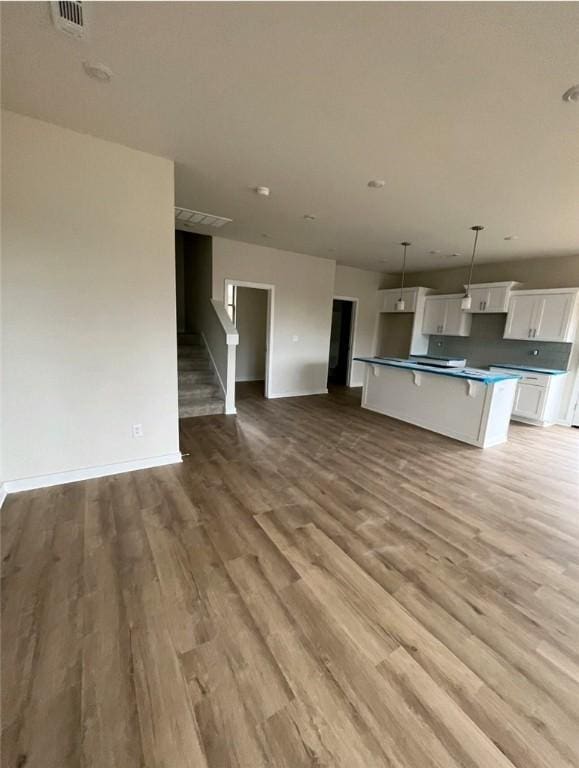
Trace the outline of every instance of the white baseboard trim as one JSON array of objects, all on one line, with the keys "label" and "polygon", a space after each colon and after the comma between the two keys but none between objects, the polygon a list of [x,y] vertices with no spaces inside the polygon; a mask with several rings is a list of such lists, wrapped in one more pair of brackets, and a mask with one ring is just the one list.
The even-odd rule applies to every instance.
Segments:
[{"label": "white baseboard trim", "polygon": [[301,391],[295,392],[269,393],[268,399],[273,399],[294,397],[303,396],[310,396],[328,394],[328,388],[323,388],[325,389],[320,390],[305,392]]},{"label": "white baseboard trim", "polygon": [[3,486],[7,494],[64,484],[129,472],[182,462],[182,454],[178,452],[113,464],[84,468],[57,473],[6,481]]},{"label": "white baseboard trim", "polygon": [[7,495],[7,491],[4,483],[0,483],[0,510],[2,506]]},{"label": "white baseboard trim", "polygon": [[258,377],[251,376],[247,377],[236,378],[236,383],[243,382],[243,383],[248,382],[263,382],[266,380],[262,377]]}]

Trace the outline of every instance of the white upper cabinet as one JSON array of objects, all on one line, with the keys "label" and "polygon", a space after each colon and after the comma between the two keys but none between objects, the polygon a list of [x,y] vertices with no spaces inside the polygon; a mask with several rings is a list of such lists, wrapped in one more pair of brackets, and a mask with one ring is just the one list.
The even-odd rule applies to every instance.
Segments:
[{"label": "white upper cabinet", "polygon": [[539,300],[535,322],[535,338],[547,341],[574,341],[575,311],[577,294],[569,293],[548,294]]},{"label": "white upper cabinet", "polygon": [[424,314],[422,329],[423,333],[435,335],[441,333],[444,326],[446,310],[446,301],[432,297],[426,300]]},{"label": "white upper cabinet", "polygon": [[573,342],[577,323],[579,289],[557,289],[546,291],[516,291],[511,295],[504,334],[504,338],[515,339],[562,342]]},{"label": "white upper cabinet", "polygon": [[[387,289],[378,291],[381,297],[381,312],[393,313],[398,311],[395,305],[400,298],[401,292],[399,287],[395,289]],[[402,294],[405,304],[404,313],[414,313],[416,310],[418,297],[428,289],[415,287],[403,288]]]},{"label": "white upper cabinet", "polygon": [[504,338],[519,339],[527,339],[531,337],[532,330],[534,326],[533,321],[535,315],[536,297],[532,295],[516,292],[511,297],[504,333]]},{"label": "white upper cabinet", "polygon": [[425,335],[469,336],[471,323],[471,315],[465,312],[461,308],[462,295],[453,294],[444,296],[426,296],[422,331]]},{"label": "white upper cabinet", "polygon": [[474,314],[491,313],[507,313],[512,288],[518,284],[515,282],[503,282],[501,283],[494,283],[472,284],[470,290],[470,294],[472,298],[472,302],[471,309],[467,311]]}]

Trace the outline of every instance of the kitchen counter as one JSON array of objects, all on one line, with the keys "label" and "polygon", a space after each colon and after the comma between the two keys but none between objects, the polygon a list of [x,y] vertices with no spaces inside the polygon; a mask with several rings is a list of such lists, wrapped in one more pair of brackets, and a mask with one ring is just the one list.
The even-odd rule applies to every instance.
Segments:
[{"label": "kitchen counter", "polygon": [[398,358],[354,358],[366,365],[366,369],[362,399],[362,407],[481,448],[497,445],[506,441],[518,381],[521,377],[515,373],[499,372],[470,368],[451,369],[425,365]]},{"label": "kitchen counter", "polygon": [[569,371],[557,369],[551,369],[531,366],[512,364],[493,364],[491,367],[512,370],[517,370],[548,375],[564,375]]},{"label": "kitchen counter", "polygon": [[435,366],[431,366],[399,358],[382,358],[378,357],[368,358],[364,358],[356,357],[356,361],[383,366],[428,372],[434,374],[478,381],[485,384],[495,383],[502,380],[513,379],[517,379],[516,374],[506,373],[495,373],[489,370],[466,367],[460,368],[450,368]]}]

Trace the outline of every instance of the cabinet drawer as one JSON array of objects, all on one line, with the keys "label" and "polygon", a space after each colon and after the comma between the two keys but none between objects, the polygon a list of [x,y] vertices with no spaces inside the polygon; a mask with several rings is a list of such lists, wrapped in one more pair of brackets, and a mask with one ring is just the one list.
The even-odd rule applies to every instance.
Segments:
[{"label": "cabinet drawer", "polygon": [[490,370],[498,373],[503,372],[515,374],[521,377],[519,381],[546,389],[549,383],[550,377],[548,374],[542,374],[537,372],[521,371],[523,370],[490,367]]}]

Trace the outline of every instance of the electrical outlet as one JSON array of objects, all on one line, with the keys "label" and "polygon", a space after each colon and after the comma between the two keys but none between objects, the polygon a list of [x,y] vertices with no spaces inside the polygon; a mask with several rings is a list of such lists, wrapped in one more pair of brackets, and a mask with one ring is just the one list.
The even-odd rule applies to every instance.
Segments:
[{"label": "electrical outlet", "polygon": [[132,432],[133,438],[142,438],[144,435],[142,424],[134,424],[132,427]]},{"label": "electrical outlet", "polygon": [[292,340],[294,343],[299,341],[299,336],[297,335],[293,335],[292,338]]}]

